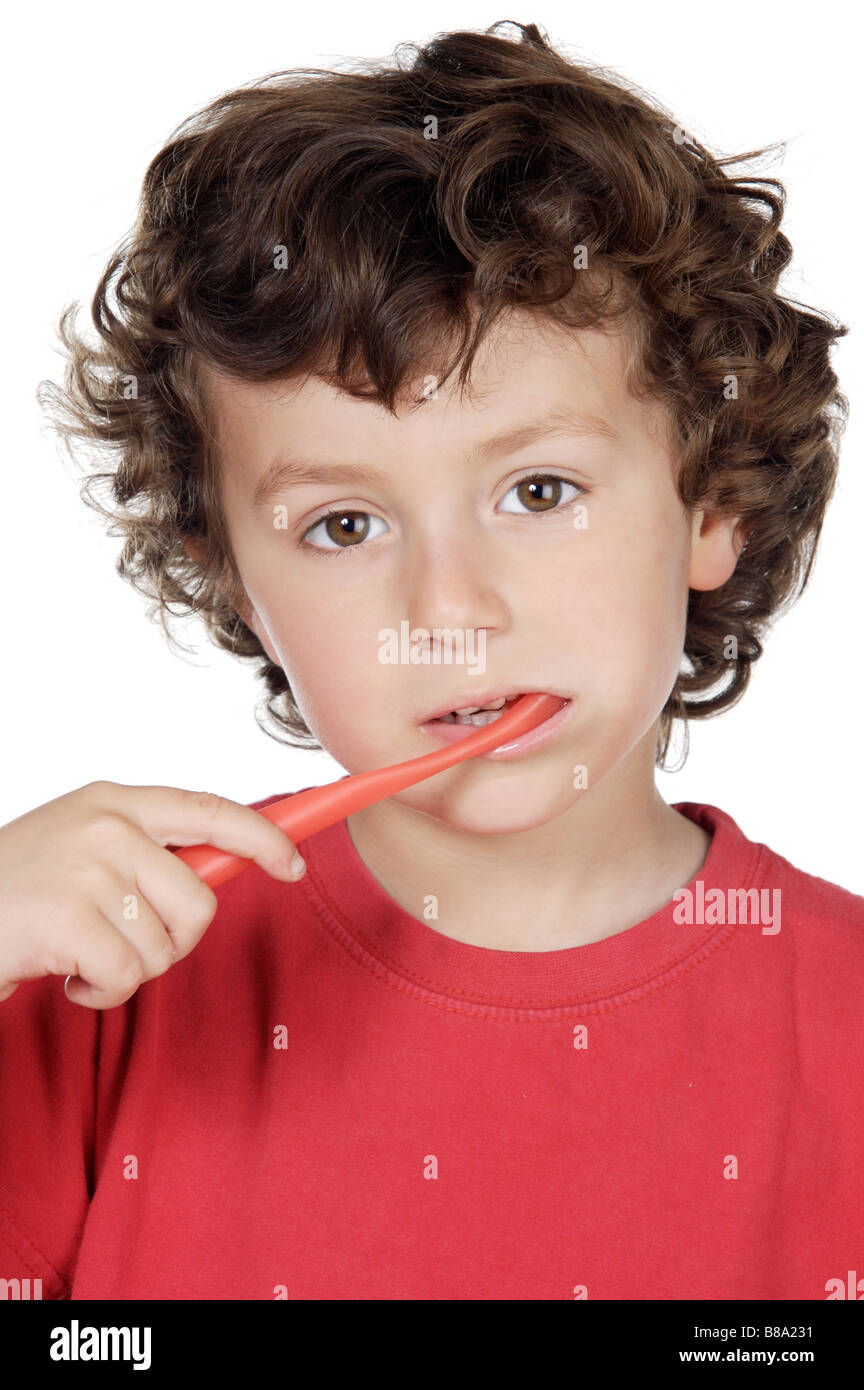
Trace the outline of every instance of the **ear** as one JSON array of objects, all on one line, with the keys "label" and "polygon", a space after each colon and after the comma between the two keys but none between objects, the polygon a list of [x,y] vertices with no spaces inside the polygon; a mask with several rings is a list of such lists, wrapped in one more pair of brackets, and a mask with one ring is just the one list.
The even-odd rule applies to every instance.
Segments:
[{"label": "ear", "polygon": [[697,510],[692,519],[689,587],[698,590],[711,590],[721,587],[733,574],[741,551],[746,543],[746,538],[739,530],[740,518]]},{"label": "ear", "polygon": [[[272,647],[269,636],[242,588],[234,596],[235,611],[244,623],[249,626],[263,646],[269,658],[277,665],[282,665]],[[189,537],[182,541],[187,554],[197,564],[203,566],[207,543],[201,538]]]},{"label": "ear", "polygon": [[206,546],[203,539],[195,537],[183,537],[183,546],[189,558],[199,566],[203,565]]},{"label": "ear", "polygon": [[259,615],[244,596],[244,601],[238,604],[236,610],[241,618],[255,634],[270,660],[278,667],[282,667],[282,662],[275,649],[269,634]]}]

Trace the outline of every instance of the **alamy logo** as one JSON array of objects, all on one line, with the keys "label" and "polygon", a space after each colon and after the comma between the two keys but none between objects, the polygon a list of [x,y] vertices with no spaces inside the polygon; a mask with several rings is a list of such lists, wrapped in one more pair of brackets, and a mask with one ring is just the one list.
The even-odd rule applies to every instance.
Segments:
[{"label": "alamy logo", "polygon": [[0,1300],[26,1301],[42,1299],[42,1278],[32,1279],[27,1278],[23,1280],[16,1278],[10,1279],[0,1278]]},{"label": "alamy logo", "polygon": [[849,1300],[860,1301],[864,1300],[864,1277],[858,1278],[856,1271],[849,1270],[845,1281],[838,1277],[829,1279],[825,1285],[827,1297],[825,1301],[838,1300]]},{"label": "alamy logo", "polygon": [[56,1361],[134,1361],[133,1370],[149,1370],[151,1362],[151,1328],[105,1327],[85,1326],[79,1330],[78,1320],[72,1320],[70,1327],[56,1327],[51,1330],[52,1343],[49,1356]]},{"label": "alamy logo", "polygon": [[[378,634],[378,659],[381,664],[407,665],[422,664],[467,665],[470,675],[484,674],[486,667],[486,629],[440,629],[410,628],[408,620],[401,620],[398,633],[394,628],[382,628]],[[430,656],[428,645],[433,638],[439,645]]]},{"label": "alamy logo", "polygon": [[710,889],[706,894],[704,882],[697,879],[694,892],[687,888],[676,890],[672,896],[677,905],[673,911],[673,920],[679,924],[719,925],[729,923],[763,923],[762,934],[777,934],[781,929],[781,889]]}]

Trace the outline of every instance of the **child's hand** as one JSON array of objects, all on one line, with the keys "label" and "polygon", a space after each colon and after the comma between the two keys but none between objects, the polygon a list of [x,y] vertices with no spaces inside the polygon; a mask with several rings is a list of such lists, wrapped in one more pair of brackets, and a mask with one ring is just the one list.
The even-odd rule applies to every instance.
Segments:
[{"label": "child's hand", "polygon": [[290,868],[296,849],[282,830],[255,810],[217,795],[161,786],[128,786],[100,780],[67,793],[0,827],[0,1001],[9,998],[21,981],[52,974],[70,976],[65,986],[68,999],[93,1008],[112,1008],[126,1001],[143,982],[158,976],[193,950],[216,914],[217,894],[164,845],[185,846],[204,842],[254,861],[275,879],[293,880],[302,876]]}]

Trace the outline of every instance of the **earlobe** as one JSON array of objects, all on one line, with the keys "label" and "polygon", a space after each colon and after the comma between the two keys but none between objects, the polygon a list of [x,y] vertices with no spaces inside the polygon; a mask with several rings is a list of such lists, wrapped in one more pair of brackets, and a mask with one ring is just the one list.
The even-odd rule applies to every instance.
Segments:
[{"label": "earlobe", "polygon": [[[265,650],[270,660],[276,664],[280,664],[269,642],[269,638],[254,609],[241,589],[231,601],[238,616],[253,632]],[[199,565],[203,565],[206,551],[206,541],[196,537],[186,537],[183,541],[183,546],[189,558]]]},{"label": "earlobe", "polygon": [[265,640],[260,629],[258,616],[246,597],[244,593],[235,596],[234,603],[235,610],[240,618],[252,631],[261,643],[265,646]]},{"label": "earlobe", "polygon": [[724,516],[718,513],[705,513],[700,510],[694,514],[692,526],[689,588],[702,591],[714,590],[727,582],[734,572],[745,539],[737,531],[740,518]]},{"label": "earlobe", "polygon": [[[282,666],[274,651],[268,633],[242,588],[229,601],[241,621],[253,631],[261,645],[275,666]],[[194,563],[203,565],[207,550],[207,542],[199,537],[184,537],[183,542],[183,549]]]},{"label": "earlobe", "polygon": [[188,557],[195,563],[202,566],[204,562],[205,547],[205,543],[202,539],[195,537],[185,537],[183,540],[183,547]]},{"label": "earlobe", "polygon": [[282,665],[274,649],[266,629],[254,608],[245,601],[237,609],[240,617],[253,632],[258,639],[271,662],[278,666]]}]

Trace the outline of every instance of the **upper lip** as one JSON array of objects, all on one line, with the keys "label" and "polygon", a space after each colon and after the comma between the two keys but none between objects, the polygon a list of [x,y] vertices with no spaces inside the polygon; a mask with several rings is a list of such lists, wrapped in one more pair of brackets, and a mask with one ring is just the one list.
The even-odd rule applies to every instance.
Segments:
[{"label": "upper lip", "polygon": [[482,708],[501,698],[509,700],[521,695],[538,693],[554,695],[568,701],[572,696],[562,691],[545,689],[539,686],[526,685],[520,688],[500,688],[478,692],[474,690],[456,695],[446,704],[437,708],[433,713],[427,715],[418,722],[422,724],[467,707],[474,708]]}]

